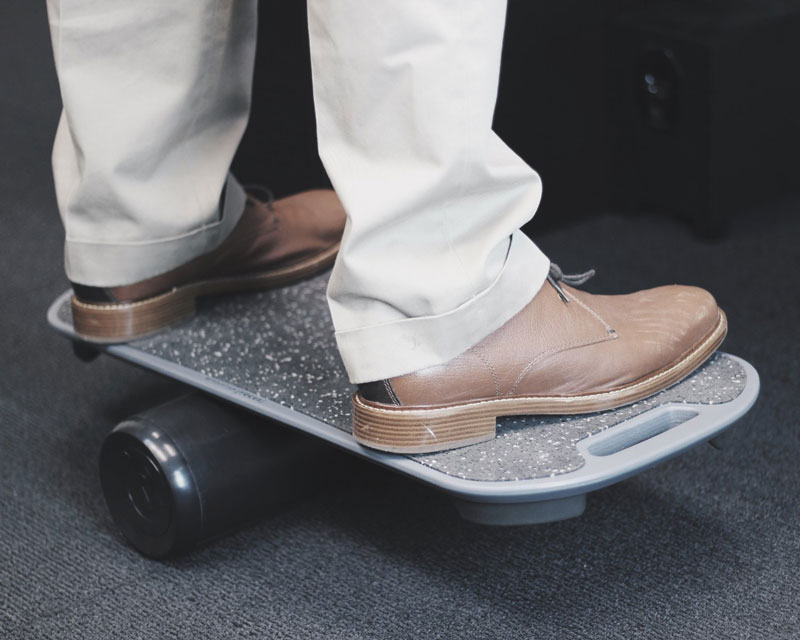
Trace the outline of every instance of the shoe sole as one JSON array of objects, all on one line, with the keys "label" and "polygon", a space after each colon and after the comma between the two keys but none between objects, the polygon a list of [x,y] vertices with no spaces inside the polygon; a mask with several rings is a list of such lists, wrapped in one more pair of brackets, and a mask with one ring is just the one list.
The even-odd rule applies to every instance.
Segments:
[{"label": "shoe sole", "polygon": [[356,441],[368,447],[388,452],[409,454],[434,452],[461,447],[493,439],[496,434],[496,418],[503,416],[530,415],[566,415],[588,413],[616,408],[643,399],[676,383],[691,373],[713,354],[722,342],[727,332],[727,320],[723,311],[719,310],[718,322],[712,331],[693,349],[678,360],[650,375],[627,385],[608,391],[582,395],[558,396],[511,396],[443,406],[419,408],[393,407],[368,401],[356,393],[353,398],[353,434]]},{"label": "shoe sole", "polygon": [[102,304],[85,303],[72,296],[71,301],[73,324],[76,333],[85,341],[100,344],[125,342],[155,334],[196,314],[196,299],[203,296],[244,292],[279,287],[310,277],[329,268],[335,260],[339,247],[338,243],[323,252],[303,261],[267,272],[255,275],[204,280],[178,287],[154,297],[130,303]]}]

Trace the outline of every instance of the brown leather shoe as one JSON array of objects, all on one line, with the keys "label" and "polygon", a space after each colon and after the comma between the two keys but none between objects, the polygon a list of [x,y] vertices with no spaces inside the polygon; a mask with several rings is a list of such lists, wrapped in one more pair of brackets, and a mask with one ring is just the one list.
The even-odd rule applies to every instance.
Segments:
[{"label": "brown leather shoe", "polygon": [[532,301],[505,325],[450,362],[391,379],[361,385],[353,398],[355,440],[371,448],[400,453],[417,453],[445,450],[494,438],[496,417],[511,415],[588,413],[617,407],[647,397],[679,381],[694,370],[714,352],[727,334],[726,318],[710,294],[699,288],[673,285],[617,296],[592,295],[568,286],[569,276],[563,276],[555,265],[548,280]]},{"label": "brown leather shoe", "polygon": [[73,284],[72,311],[75,330],[84,340],[101,343],[123,342],[157,332],[194,314],[196,297],[205,295],[237,292],[282,286],[313,275],[330,267],[335,260],[346,218],[342,205],[333,190],[312,190],[271,202],[261,202],[249,195],[240,220],[229,236],[216,249],[164,274],[129,285],[109,288],[90,287]]}]

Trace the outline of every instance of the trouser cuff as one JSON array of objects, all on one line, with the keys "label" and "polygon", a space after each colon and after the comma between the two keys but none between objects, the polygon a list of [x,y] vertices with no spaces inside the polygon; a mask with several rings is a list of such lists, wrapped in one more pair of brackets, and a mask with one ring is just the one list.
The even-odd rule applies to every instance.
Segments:
[{"label": "trouser cuff", "polygon": [[521,230],[512,234],[506,259],[498,276],[490,286],[452,311],[440,315],[405,319],[384,324],[335,333],[337,343],[351,382],[364,383],[398,376],[447,362],[465,351],[499,328],[526,306],[538,292],[547,277],[550,261]]},{"label": "trouser cuff", "polygon": [[164,273],[216,248],[232,231],[238,222],[244,209],[246,198],[245,192],[233,176],[229,175],[225,189],[221,219],[181,235],[164,238],[131,242],[88,242],[67,239],[65,246],[65,267],[69,281],[89,286],[108,287],[127,285]]}]

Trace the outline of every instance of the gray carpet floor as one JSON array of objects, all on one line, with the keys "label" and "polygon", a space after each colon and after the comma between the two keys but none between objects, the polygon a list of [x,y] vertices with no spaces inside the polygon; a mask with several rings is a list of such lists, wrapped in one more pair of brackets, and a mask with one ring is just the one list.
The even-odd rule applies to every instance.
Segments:
[{"label": "gray carpet floor", "polygon": [[[0,638],[626,638],[800,638],[800,379],[798,242],[800,235],[799,203],[783,202],[734,220],[728,237],[712,244],[698,242],[684,225],[663,218],[602,215],[536,238],[546,252],[569,272],[595,266],[599,275],[585,288],[598,292],[621,292],[671,282],[696,283],[713,291],[728,314],[731,328],[724,349],[754,363],[764,384],[758,404],[731,432],[727,448],[719,452],[706,445],[634,478],[594,494],[582,518],[536,527],[490,528],[462,522],[444,496],[376,468],[350,460],[317,494],[273,513],[258,524],[185,557],[163,563],[145,559],[127,545],[112,523],[101,496],[96,465],[102,437],[121,419],[170,395],[176,389],[155,376],[106,358],[87,365],[73,358],[69,345],[45,326],[45,308],[67,286],[61,267],[62,230],[57,216],[48,159],[59,107],[42,10],[22,21],[0,20],[0,264],[2,268],[0,336]],[[13,37],[21,29],[31,37]]]}]

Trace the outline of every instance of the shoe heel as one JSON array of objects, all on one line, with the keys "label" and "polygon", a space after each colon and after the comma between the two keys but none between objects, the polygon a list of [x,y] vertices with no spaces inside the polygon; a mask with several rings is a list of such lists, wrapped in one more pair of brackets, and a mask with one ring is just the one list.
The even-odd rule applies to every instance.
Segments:
[{"label": "shoe heel", "polygon": [[155,333],[171,325],[191,317],[196,312],[195,297],[183,291],[175,290],[146,300],[132,303],[104,304],[85,303],[72,296],[71,305],[74,329],[80,337],[90,342],[101,343],[125,342]]},{"label": "shoe heel", "polygon": [[496,434],[496,418],[490,410],[480,405],[426,409],[385,408],[365,401],[356,393],[353,399],[353,435],[357,442],[371,448],[394,453],[425,453],[445,450],[469,445],[493,439]]}]

